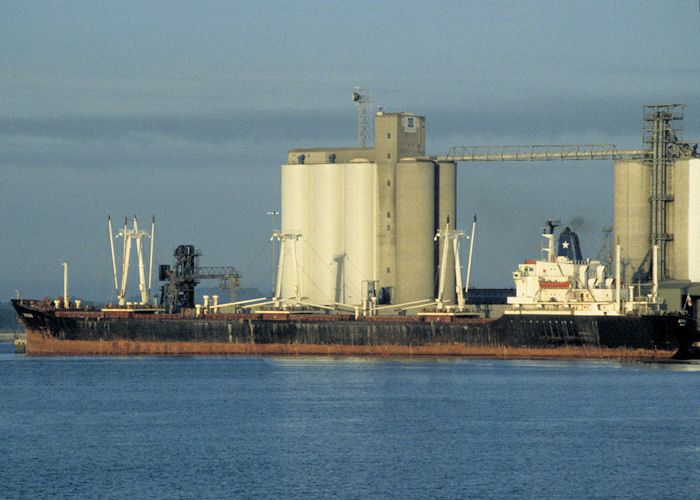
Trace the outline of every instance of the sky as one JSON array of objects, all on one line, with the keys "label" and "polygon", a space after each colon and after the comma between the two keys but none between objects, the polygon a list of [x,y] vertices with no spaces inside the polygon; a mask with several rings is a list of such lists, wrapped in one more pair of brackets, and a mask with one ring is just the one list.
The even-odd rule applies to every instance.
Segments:
[{"label": "sky", "polygon": [[[63,261],[69,265],[69,296],[105,302],[115,296],[106,219],[137,215],[143,228],[156,215],[154,263],[169,264],[177,244],[192,244],[202,251],[201,266],[236,266],[242,275],[241,285],[270,293],[272,282],[272,219],[266,212],[280,209],[280,169],[290,148],[357,145],[357,108],[350,98],[354,87],[361,86],[387,111],[412,112],[426,117],[426,154],[441,155],[458,145],[614,144],[620,149],[641,149],[642,105],[685,104],[685,138],[700,140],[700,6],[697,0],[641,1],[529,1],[253,2],[95,1],[0,2],[0,301],[16,296],[39,298],[63,294]],[[602,227],[613,224],[613,161],[576,162],[459,163],[458,171],[458,226],[470,232],[472,214],[478,217],[470,287],[511,287],[511,272],[525,259],[539,257],[541,227],[548,218],[560,219],[578,232],[585,256],[594,257],[603,241]]]}]

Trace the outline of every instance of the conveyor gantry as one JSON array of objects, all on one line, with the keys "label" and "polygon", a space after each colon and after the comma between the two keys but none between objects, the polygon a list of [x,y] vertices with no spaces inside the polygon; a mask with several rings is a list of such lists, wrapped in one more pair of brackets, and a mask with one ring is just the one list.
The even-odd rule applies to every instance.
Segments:
[{"label": "conveyor gantry", "polygon": [[667,170],[672,162],[680,158],[697,158],[700,141],[683,141],[683,123],[684,105],[676,104],[647,106],[643,106],[643,150],[618,150],[614,144],[572,145],[479,146],[453,146],[447,155],[427,157],[434,161],[471,162],[515,161],[609,160],[642,160],[650,169],[651,239],[650,244],[659,246],[660,251],[659,258],[662,277],[668,277],[667,266],[666,243],[674,238],[667,230],[667,204],[674,199],[667,192]]},{"label": "conveyor gantry", "polygon": [[437,161],[474,162],[503,161],[551,161],[574,160],[608,160],[631,159],[642,159],[645,155],[645,150],[618,150],[614,144],[605,145],[536,145],[514,146],[458,146],[452,147],[447,155],[429,158]]}]

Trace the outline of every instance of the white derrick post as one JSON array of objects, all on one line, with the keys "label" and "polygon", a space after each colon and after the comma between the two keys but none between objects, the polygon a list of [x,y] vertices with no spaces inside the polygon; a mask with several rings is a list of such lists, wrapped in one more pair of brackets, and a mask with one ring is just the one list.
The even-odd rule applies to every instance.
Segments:
[{"label": "white derrick post", "polygon": [[139,276],[139,288],[141,295],[141,304],[147,303],[148,296],[146,289],[145,275],[143,258],[142,243],[142,239],[143,233],[139,233],[137,221],[137,217],[134,217],[134,225],[132,238],[133,236],[136,240],[136,245],[138,262]]},{"label": "white derrick post", "polygon": [[294,262],[295,280],[294,292],[297,303],[301,302],[301,291],[300,286],[296,247],[296,243],[301,234],[299,233],[279,233],[275,232],[272,238],[280,240],[280,249],[279,262],[277,272],[277,280],[274,301],[275,307],[279,307],[281,299],[281,295],[282,277],[284,269],[284,261],[286,244],[288,240],[292,239],[292,257]]},{"label": "white derrick post", "polygon": [[113,237],[113,232],[112,227],[111,216],[108,216],[108,224],[110,239],[111,252],[112,256],[113,270],[115,289],[115,291],[118,291],[118,285],[116,265]]},{"label": "white derrick post", "polygon": [[63,261],[62,265],[64,269],[64,291],[63,295],[64,301],[64,308],[68,309],[69,305],[68,290],[68,278],[67,263]]},{"label": "white derrick post", "polygon": [[438,230],[434,240],[439,240],[443,246],[443,250],[441,258],[438,291],[436,300],[437,306],[437,311],[442,310],[444,297],[444,286],[448,251],[449,241],[448,242],[449,226],[449,217],[443,234]]},{"label": "white derrick post", "polygon": [[150,237],[151,240],[150,251],[149,278],[148,285],[148,294],[150,297],[151,291],[153,263],[154,236],[155,224],[155,217],[153,214],[152,221],[152,229]]},{"label": "white derrick post", "polygon": [[457,297],[459,312],[463,311],[465,304],[464,291],[462,286],[461,265],[459,251],[459,243],[456,237],[453,241],[453,250],[455,262],[455,272],[456,284],[455,289]]},{"label": "white derrick post", "polygon": [[280,249],[279,260],[277,270],[277,276],[275,294],[275,307],[279,307],[279,303],[281,292],[282,278],[284,258],[285,248],[285,242],[281,234],[275,232],[273,235],[273,239],[280,239]]},{"label": "white derrick post", "polygon": [[477,220],[476,213],[473,218],[473,222],[472,231],[470,239],[470,249],[466,281],[465,288],[466,286],[466,292],[468,292],[469,286],[470,272],[472,260],[473,250],[475,231]]},{"label": "white derrick post", "polygon": [[123,261],[122,278],[119,297],[119,305],[125,305],[126,301],[125,299],[127,279],[128,279],[128,270],[130,257],[131,245],[131,239],[125,236],[125,244]]},{"label": "white derrick post", "polygon": [[121,285],[118,296],[118,301],[119,305],[125,305],[125,294],[128,275],[128,270],[130,251],[130,238],[128,238],[127,221],[127,217],[125,217],[124,228],[121,234],[123,238],[122,274]]},{"label": "white derrick post", "polygon": [[301,300],[301,295],[299,275],[298,262],[297,257],[296,246],[297,240],[299,235],[295,235],[293,240],[293,244],[292,248],[295,270],[295,296],[298,304]]}]

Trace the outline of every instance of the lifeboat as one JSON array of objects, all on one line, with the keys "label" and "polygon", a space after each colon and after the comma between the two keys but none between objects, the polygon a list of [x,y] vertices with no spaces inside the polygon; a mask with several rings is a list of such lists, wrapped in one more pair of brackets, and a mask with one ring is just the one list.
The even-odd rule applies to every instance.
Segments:
[{"label": "lifeboat", "polygon": [[542,289],[569,289],[571,284],[569,280],[563,281],[551,281],[539,280],[539,287]]}]

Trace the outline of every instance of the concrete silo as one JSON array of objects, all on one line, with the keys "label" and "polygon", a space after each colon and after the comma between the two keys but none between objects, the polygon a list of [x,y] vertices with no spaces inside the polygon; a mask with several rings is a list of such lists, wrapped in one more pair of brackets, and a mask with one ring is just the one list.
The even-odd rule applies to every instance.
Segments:
[{"label": "concrete silo", "polygon": [[363,299],[363,281],[373,281],[375,277],[375,261],[376,249],[375,245],[376,191],[376,164],[360,159],[344,165],[344,191],[343,224],[344,258],[343,295],[340,302],[351,304],[360,304]]},{"label": "concrete silo", "polygon": [[322,303],[341,302],[345,258],[343,244],[343,196],[344,164],[327,163],[313,165],[312,212],[312,235],[307,240],[311,246],[310,250],[313,260],[311,278],[311,288],[308,293],[312,301]]},{"label": "concrete silo", "polygon": [[[642,274],[649,272],[650,226],[651,212],[649,200],[650,192],[650,180],[649,167],[641,160],[616,160],[614,168],[614,241],[622,246],[622,278],[625,283],[632,283],[643,278]],[[645,262],[646,269],[642,268]]]},{"label": "concrete silo", "polygon": [[669,211],[670,229],[674,239],[669,242],[669,260],[668,265],[669,273],[672,279],[695,282],[700,282],[700,159],[682,159],[673,163],[670,176],[672,180],[671,191],[674,201],[670,204]]},{"label": "concrete silo", "polygon": [[[281,296],[287,298],[295,296],[296,270],[294,266],[298,266],[301,295],[308,295],[311,285],[310,279],[312,272],[312,254],[309,240],[312,235],[313,177],[313,170],[311,165],[303,164],[288,164],[282,166],[281,179],[281,228],[283,233],[294,233],[301,234],[301,238],[294,243],[292,239],[281,243],[285,245],[285,257],[282,266],[282,287]],[[290,246],[296,244],[296,264],[294,260],[294,254]]]},{"label": "concrete silo", "polygon": [[[448,221],[450,230],[455,230],[457,222],[456,209],[456,163],[452,162],[441,161],[437,163],[438,187],[437,194],[438,216],[436,229],[440,229],[444,230]],[[452,249],[448,248],[447,258],[445,264],[444,304],[450,304],[455,303],[456,296],[454,267],[455,263]],[[444,265],[441,261],[443,253],[443,248],[444,240],[441,240],[436,251],[436,256],[437,262],[436,267],[439,271],[439,266]]]},{"label": "concrete silo", "polygon": [[396,268],[395,303],[404,303],[434,297],[435,260],[434,249],[434,238],[436,226],[435,193],[436,165],[433,161],[407,158],[399,161],[396,170]]}]

